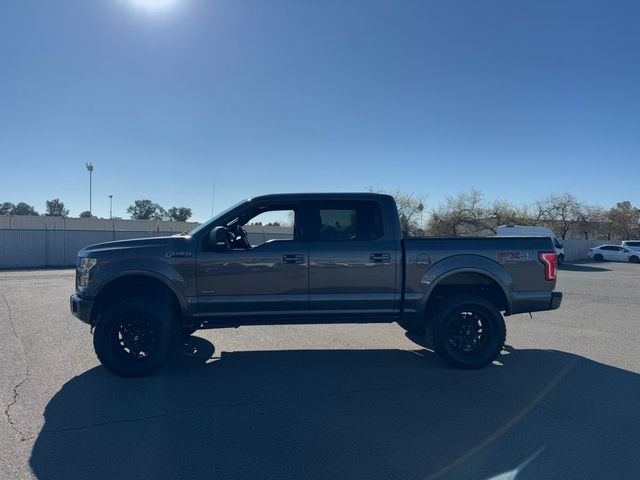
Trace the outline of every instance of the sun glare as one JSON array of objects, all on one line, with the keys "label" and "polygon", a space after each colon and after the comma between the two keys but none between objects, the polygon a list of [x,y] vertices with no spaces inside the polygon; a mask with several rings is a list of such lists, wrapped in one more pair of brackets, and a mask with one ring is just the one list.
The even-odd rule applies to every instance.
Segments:
[{"label": "sun glare", "polygon": [[176,4],[178,0],[129,0],[132,5],[139,8],[151,11],[165,10],[171,7]]}]

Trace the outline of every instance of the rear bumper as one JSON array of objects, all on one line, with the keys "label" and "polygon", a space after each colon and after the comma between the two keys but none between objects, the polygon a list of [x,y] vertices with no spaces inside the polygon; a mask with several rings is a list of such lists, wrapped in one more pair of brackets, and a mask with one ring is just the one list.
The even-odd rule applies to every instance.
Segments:
[{"label": "rear bumper", "polygon": [[70,305],[71,313],[77,318],[84,322],[84,323],[91,324],[91,314],[94,303],[94,300],[85,299],[75,294],[70,296]]},{"label": "rear bumper", "polygon": [[526,292],[513,292],[512,297],[511,314],[551,310],[559,308],[562,301],[562,293],[557,291],[528,291]]},{"label": "rear bumper", "polygon": [[551,300],[550,309],[557,309],[560,307],[562,300],[563,296],[562,292],[553,291],[552,294]]}]

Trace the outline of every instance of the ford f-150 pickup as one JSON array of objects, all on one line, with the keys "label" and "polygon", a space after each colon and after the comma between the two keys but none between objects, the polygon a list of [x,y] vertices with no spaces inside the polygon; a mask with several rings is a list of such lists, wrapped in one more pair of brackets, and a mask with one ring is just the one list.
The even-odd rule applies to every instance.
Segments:
[{"label": "ford f-150 pickup", "polygon": [[[340,193],[332,194],[273,194],[245,200],[192,230],[181,235],[109,242],[84,247],[77,256],[76,291],[70,298],[72,314],[92,326],[95,352],[105,367],[121,376],[143,376],[155,373],[179,346],[181,337],[202,329],[268,324],[396,322],[407,331],[423,335],[422,341],[453,367],[468,369],[483,367],[498,358],[506,338],[504,315],[555,309],[561,304],[562,294],[556,291],[557,258],[549,237],[410,238],[403,235],[396,205],[392,196],[367,193]],[[244,227],[262,213],[289,211],[291,227],[289,237],[252,242]]]}]

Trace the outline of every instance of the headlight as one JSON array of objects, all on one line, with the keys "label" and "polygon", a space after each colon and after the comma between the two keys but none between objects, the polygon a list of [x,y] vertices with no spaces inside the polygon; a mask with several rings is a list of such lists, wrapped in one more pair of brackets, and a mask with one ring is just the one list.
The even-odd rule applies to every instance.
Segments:
[{"label": "headlight", "polygon": [[95,258],[88,258],[84,257],[80,259],[78,271],[78,286],[87,286],[89,282],[90,270],[96,265],[97,261]]}]

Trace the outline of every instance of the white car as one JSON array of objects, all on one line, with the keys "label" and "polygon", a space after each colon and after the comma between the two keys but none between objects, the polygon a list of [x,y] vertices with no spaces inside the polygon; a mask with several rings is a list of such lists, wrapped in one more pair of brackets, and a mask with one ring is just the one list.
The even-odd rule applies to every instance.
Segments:
[{"label": "white car", "polygon": [[638,240],[626,240],[628,241],[623,241],[621,242],[621,246],[628,248],[637,252],[640,252],[640,241]]},{"label": "white car", "polygon": [[635,263],[640,263],[640,252],[637,252],[623,246],[617,245],[602,245],[594,248],[590,248],[587,255],[589,259],[592,259],[596,261],[617,261]]}]

